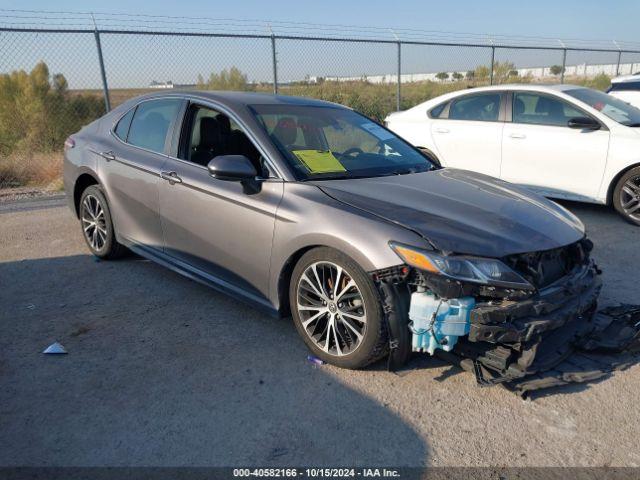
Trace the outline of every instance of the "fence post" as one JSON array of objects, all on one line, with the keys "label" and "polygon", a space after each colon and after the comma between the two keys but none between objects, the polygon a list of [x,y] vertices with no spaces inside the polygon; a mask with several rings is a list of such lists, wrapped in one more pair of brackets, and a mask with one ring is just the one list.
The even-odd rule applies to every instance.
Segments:
[{"label": "fence post", "polygon": [[110,104],[110,100],[108,87],[103,57],[101,45],[100,36],[98,29],[94,29],[94,33],[97,49],[98,56],[101,75],[103,88],[104,99],[106,112],[109,112],[111,108]]},{"label": "fence post", "polygon": [[621,60],[622,51],[620,50],[619,49],[618,53],[616,69],[616,76],[620,76],[619,75]]},{"label": "fence post", "polygon": [[274,34],[271,35],[272,58],[273,74],[274,94],[278,94],[278,87],[277,68],[276,45],[276,38]]},{"label": "fence post", "polygon": [[490,85],[493,85],[494,81],[494,73],[495,53],[495,45],[490,48],[492,49],[491,53],[491,57],[490,76]]},{"label": "fence post", "polygon": [[561,72],[560,83],[562,84],[564,83],[565,71],[566,67],[566,63],[567,49],[565,48],[563,49],[562,68]]},{"label": "fence post", "polygon": [[397,79],[396,106],[396,110],[400,112],[401,106],[401,43],[399,40],[397,43]]}]

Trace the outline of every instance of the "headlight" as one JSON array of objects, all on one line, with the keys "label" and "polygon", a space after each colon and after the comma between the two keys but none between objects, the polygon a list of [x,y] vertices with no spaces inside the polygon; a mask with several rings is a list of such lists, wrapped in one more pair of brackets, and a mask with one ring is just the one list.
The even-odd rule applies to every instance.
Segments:
[{"label": "headlight", "polygon": [[443,256],[427,251],[393,242],[390,242],[390,246],[394,251],[405,263],[421,270],[441,275],[457,280],[507,287],[525,289],[535,289],[532,285],[521,276],[498,259],[464,256]]}]

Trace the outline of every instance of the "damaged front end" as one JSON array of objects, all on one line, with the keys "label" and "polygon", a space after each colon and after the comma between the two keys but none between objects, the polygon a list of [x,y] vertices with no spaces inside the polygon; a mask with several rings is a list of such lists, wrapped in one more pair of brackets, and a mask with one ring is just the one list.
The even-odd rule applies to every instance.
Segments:
[{"label": "damaged front end", "polygon": [[474,373],[481,386],[500,384],[523,395],[530,391],[575,382],[590,381],[630,364],[631,358],[624,355],[610,356],[614,352],[635,352],[639,347],[640,308],[626,306],[597,312],[597,300],[601,287],[598,269],[590,257],[592,243],[586,238],[572,244],[552,250],[513,255],[498,260],[436,255],[430,252],[401,251],[402,247],[391,246],[407,263],[403,267],[375,272],[374,276],[384,301],[391,337],[389,366],[394,369],[405,362],[412,351],[428,352]]}]

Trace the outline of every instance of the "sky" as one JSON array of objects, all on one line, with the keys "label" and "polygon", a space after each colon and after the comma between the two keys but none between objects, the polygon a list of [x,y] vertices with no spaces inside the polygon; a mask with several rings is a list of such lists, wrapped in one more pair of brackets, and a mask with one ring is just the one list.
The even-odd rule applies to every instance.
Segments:
[{"label": "sky", "polygon": [[[267,21],[281,21],[383,28],[374,34],[394,38],[386,29],[397,29],[478,34],[592,40],[608,47],[614,47],[613,40],[640,43],[640,0],[582,1],[466,1],[371,0],[271,1],[245,0],[223,1],[207,0],[115,0],[97,2],[76,0],[0,0],[0,19],[4,25],[22,21],[19,13],[7,9],[159,15],[227,19],[258,20],[260,33],[266,33]],[[102,46],[110,87],[143,87],[153,80],[193,84],[199,74],[207,78],[210,73],[236,66],[248,75],[250,81],[270,81],[272,76],[271,47],[269,40],[206,39],[177,37],[134,37],[130,35],[102,35]],[[278,76],[281,81],[301,80],[306,76],[328,76],[393,75],[396,70],[396,45],[384,45],[278,40]],[[45,60],[53,72],[64,72],[71,88],[99,88],[101,84],[93,35],[4,34],[0,35],[0,72],[22,69],[29,70],[40,60]],[[465,71],[490,63],[490,48],[408,46],[402,49],[402,73],[422,73],[442,71]],[[516,67],[534,67],[561,64],[561,52],[498,50],[495,60],[515,63]],[[616,63],[617,54],[582,54],[569,52],[567,65]],[[38,21],[45,25],[54,16],[44,13]],[[164,21],[161,27],[171,29],[173,23]],[[316,27],[314,34],[321,35],[324,27]],[[639,55],[627,61],[640,62]],[[183,19],[180,24],[185,27],[189,22]],[[306,27],[302,25],[296,29],[304,32]],[[82,19],[84,29],[88,20]]]}]

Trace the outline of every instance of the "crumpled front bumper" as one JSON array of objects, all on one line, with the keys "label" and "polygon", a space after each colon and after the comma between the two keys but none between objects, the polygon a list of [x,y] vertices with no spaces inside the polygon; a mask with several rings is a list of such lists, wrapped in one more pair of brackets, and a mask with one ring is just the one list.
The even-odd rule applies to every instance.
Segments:
[{"label": "crumpled front bumper", "polygon": [[480,386],[500,384],[523,395],[535,390],[577,382],[594,380],[633,363],[633,353],[640,349],[640,307],[624,306],[597,311],[597,300],[601,287],[601,282],[594,265],[585,265],[526,300],[479,305],[471,314],[471,327],[469,337],[458,343],[452,352],[460,366],[474,373]]},{"label": "crumpled front bumper", "polygon": [[[500,384],[524,396],[532,391],[577,382],[591,381],[627,367],[636,361],[636,354],[640,349],[640,306],[623,306],[597,311],[597,299],[602,285],[596,266],[589,262],[528,298],[515,300],[491,299],[477,304],[471,313],[469,335],[460,338],[452,351],[435,350],[437,356],[474,373],[479,384],[485,386]],[[402,322],[402,301],[396,301],[394,306],[387,306],[390,324]],[[391,291],[387,282],[385,299],[389,300]],[[403,292],[395,280],[394,292]]]}]

